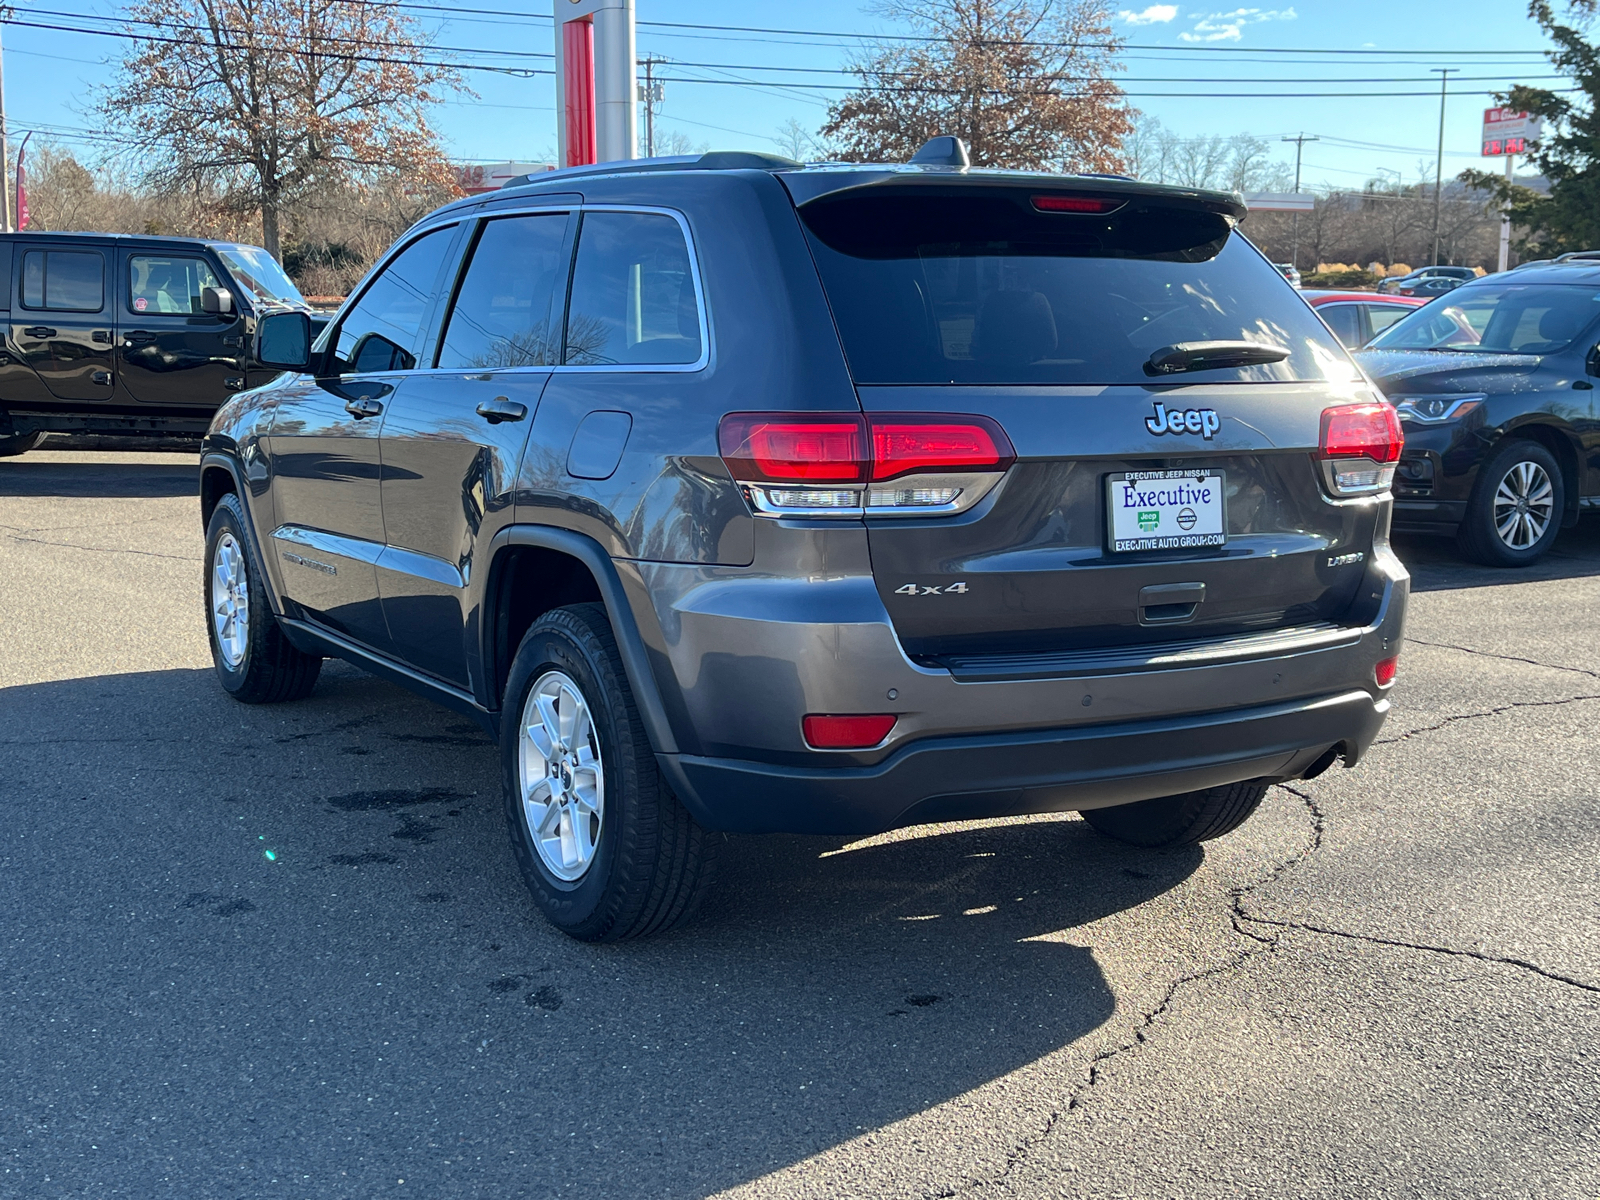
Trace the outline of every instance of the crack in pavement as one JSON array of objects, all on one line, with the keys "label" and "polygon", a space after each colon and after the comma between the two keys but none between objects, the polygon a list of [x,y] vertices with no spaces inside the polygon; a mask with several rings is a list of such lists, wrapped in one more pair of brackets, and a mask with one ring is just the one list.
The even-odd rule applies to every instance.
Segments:
[{"label": "crack in pavement", "polygon": [[1575,696],[1551,700],[1510,702],[1485,711],[1450,715],[1435,724],[1408,730],[1396,736],[1375,740],[1374,746],[1395,744],[1419,735],[1437,731],[1457,722],[1495,717],[1518,709],[1560,706],[1576,703],[1600,700],[1600,694],[1584,694]]},{"label": "crack in pavement", "polygon": [[9,532],[5,535],[13,542],[39,544],[62,548],[69,548],[92,552],[146,556],[193,563],[203,563],[203,557],[180,556],[125,548],[111,548],[87,546],[73,543],[21,536]]},{"label": "crack in pavement", "polygon": [[1314,925],[1310,923],[1287,921],[1245,915],[1241,919],[1255,923],[1299,930],[1386,946],[1474,959],[1482,962],[1516,967],[1533,973],[1550,980],[1600,995],[1600,985],[1588,983],[1547,969],[1523,959],[1488,954],[1472,950],[1418,943]]},{"label": "crack in pavement", "polygon": [[1064,1108],[1053,1110],[1038,1131],[1009,1150],[1006,1163],[995,1176],[980,1180],[970,1180],[956,1188],[927,1193],[928,1200],[952,1200],[964,1193],[972,1193],[1002,1183],[1035,1147],[1047,1140],[1065,1115],[1083,1108],[1087,1093],[1101,1081],[1103,1064],[1146,1045],[1153,1029],[1170,1009],[1180,991],[1194,983],[1236,971],[1255,955],[1277,950],[1279,938],[1263,936],[1242,926],[1240,922],[1252,920],[1243,909],[1244,898],[1256,890],[1277,881],[1322,848],[1327,823],[1323,812],[1309,794],[1282,783],[1278,787],[1301,800],[1312,818],[1311,835],[1304,846],[1257,880],[1230,889],[1230,920],[1234,930],[1254,943],[1233,951],[1226,961],[1180,977],[1168,985],[1157,1005],[1142,1015],[1130,1041],[1094,1054],[1085,1079],[1071,1093]]},{"label": "crack in pavement", "polygon": [[1415,644],[1454,650],[1473,655],[1482,656],[1555,670],[1582,674],[1594,678],[1600,678],[1600,672],[1584,668],[1558,665],[1518,656],[1507,655],[1455,644],[1435,642],[1418,638],[1408,637],[1404,640]]},{"label": "crack in pavement", "polygon": [[[1281,879],[1324,847],[1327,817],[1311,794],[1282,782],[1276,786],[1299,799],[1311,817],[1311,834],[1305,845],[1258,880],[1230,889],[1230,922],[1234,930],[1252,943],[1231,953],[1225,962],[1182,976],[1168,985],[1156,1006],[1142,1015],[1130,1041],[1094,1054],[1084,1080],[1072,1092],[1063,1108],[1054,1109],[1035,1133],[1019,1142],[1008,1152],[1005,1165],[990,1178],[969,1180],[958,1186],[924,1194],[931,1200],[949,1200],[1003,1183],[1035,1148],[1051,1137],[1064,1116],[1084,1107],[1088,1093],[1101,1081],[1106,1063],[1146,1046],[1155,1027],[1170,1010],[1180,991],[1192,984],[1236,971],[1257,955],[1278,951],[1282,935],[1266,936],[1245,926],[1251,924],[1283,929],[1293,929],[1425,953],[1435,953],[1516,967],[1550,980],[1590,992],[1600,993],[1600,987],[1541,967],[1525,960],[1475,951],[1410,942],[1302,923],[1252,916],[1245,909],[1245,900],[1254,892]],[[1374,743],[1390,744],[1463,720],[1501,715],[1519,708],[1560,705],[1600,699],[1600,695],[1586,695],[1551,701],[1515,702],[1486,712],[1453,715],[1435,725]]]}]

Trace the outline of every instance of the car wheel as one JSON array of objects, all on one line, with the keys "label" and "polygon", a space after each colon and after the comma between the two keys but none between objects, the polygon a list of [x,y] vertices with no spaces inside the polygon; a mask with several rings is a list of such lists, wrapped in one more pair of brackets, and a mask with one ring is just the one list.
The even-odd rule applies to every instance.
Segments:
[{"label": "car wheel", "polygon": [[1486,565],[1504,567],[1526,566],[1546,554],[1558,535],[1565,509],[1564,479],[1552,452],[1536,441],[1515,439],[1502,445],[1482,466],[1458,534],[1458,545],[1465,556]]},{"label": "car wheel", "polygon": [[554,926],[578,940],[602,942],[653,934],[681,924],[696,911],[710,885],[718,839],[701,828],[667,787],[638,714],[604,606],[588,602],[550,611],[526,633],[512,665],[504,702],[501,737],[506,815],[515,858],[537,905]]},{"label": "car wheel", "polygon": [[289,643],[271,610],[260,568],[250,551],[242,505],[235,494],[224,494],[212,515],[207,532],[205,589],[207,628],[216,673],[224,689],[235,699],[245,703],[273,703],[304,698],[312,692],[322,665],[322,656],[305,653]]},{"label": "car wheel", "polygon": [[26,453],[34,449],[43,441],[45,434],[37,431],[31,433],[0,437],[0,457],[18,456]]},{"label": "car wheel", "polygon": [[1223,836],[1237,828],[1255,812],[1267,790],[1268,784],[1257,779],[1113,807],[1084,811],[1081,815],[1097,831],[1122,842],[1149,848],[1166,848],[1191,845]]}]

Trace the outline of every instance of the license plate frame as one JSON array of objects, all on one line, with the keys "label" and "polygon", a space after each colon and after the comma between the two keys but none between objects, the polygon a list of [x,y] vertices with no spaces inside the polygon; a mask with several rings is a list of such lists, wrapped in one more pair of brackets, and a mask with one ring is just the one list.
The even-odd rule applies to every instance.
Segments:
[{"label": "license plate frame", "polygon": [[[1199,468],[1111,473],[1104,478],[1106,546],[1114,554],[1223,548],[1227,541],[1226,496],[1226,472],[1219,468]],[[1133,495],[1142,495],[1152,503],[1126,503]],[[1153,485],[1136,493],[1129,491],[1128,484]]]}]

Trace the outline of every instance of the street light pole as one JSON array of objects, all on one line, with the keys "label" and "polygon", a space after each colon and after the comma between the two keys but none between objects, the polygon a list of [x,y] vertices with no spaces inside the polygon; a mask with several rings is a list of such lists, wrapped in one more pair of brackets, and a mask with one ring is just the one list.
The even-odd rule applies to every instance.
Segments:
[{"label": "street light pole", "polygon": [[[1297,137],[1281,137],[1282,142],[1293,142],[1297,145],[1294,187],[1294,191],[1297,196],[1300,191],[1303,144],[1308,141],[1319,141],[1320,137],[1305,135],[1301,132]],[[1298,270],[1298,230],[1299,212],[1295,211],[1293,221],[1291,264]]]},{"label": "street light pole", "polygon": [[1448,75],[1459,70],[1454,68],[1430,68],[1441,75],[1441,95],[1436,170],[1436,190],[1433,229],[1433,265],[1438,265],[1439,257],[1441,209],[1442,199],[1442,160],[1445,131],[1446,100]]}]

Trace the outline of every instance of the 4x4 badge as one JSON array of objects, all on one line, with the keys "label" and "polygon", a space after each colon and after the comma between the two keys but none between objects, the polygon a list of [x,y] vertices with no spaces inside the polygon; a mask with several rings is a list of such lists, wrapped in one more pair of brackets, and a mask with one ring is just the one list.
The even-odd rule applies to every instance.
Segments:
[{"label": "4x4 badge", "polygon": [[1167,410],[1161,402],[1154,402],[1154,416],[1145,418],[1146,427],[1153,435],[1176,434],[1201,434],[1205,440],[1211,440],[1220,427],[1220,417],[1214,409]]},{"label": "4x4 badge", "polygon": [[920,585],[909,583],[895,589],[895,593],[911,596],[950,595],[965,595],[969,589],[967,584],[963,581],[941,586]]}]

